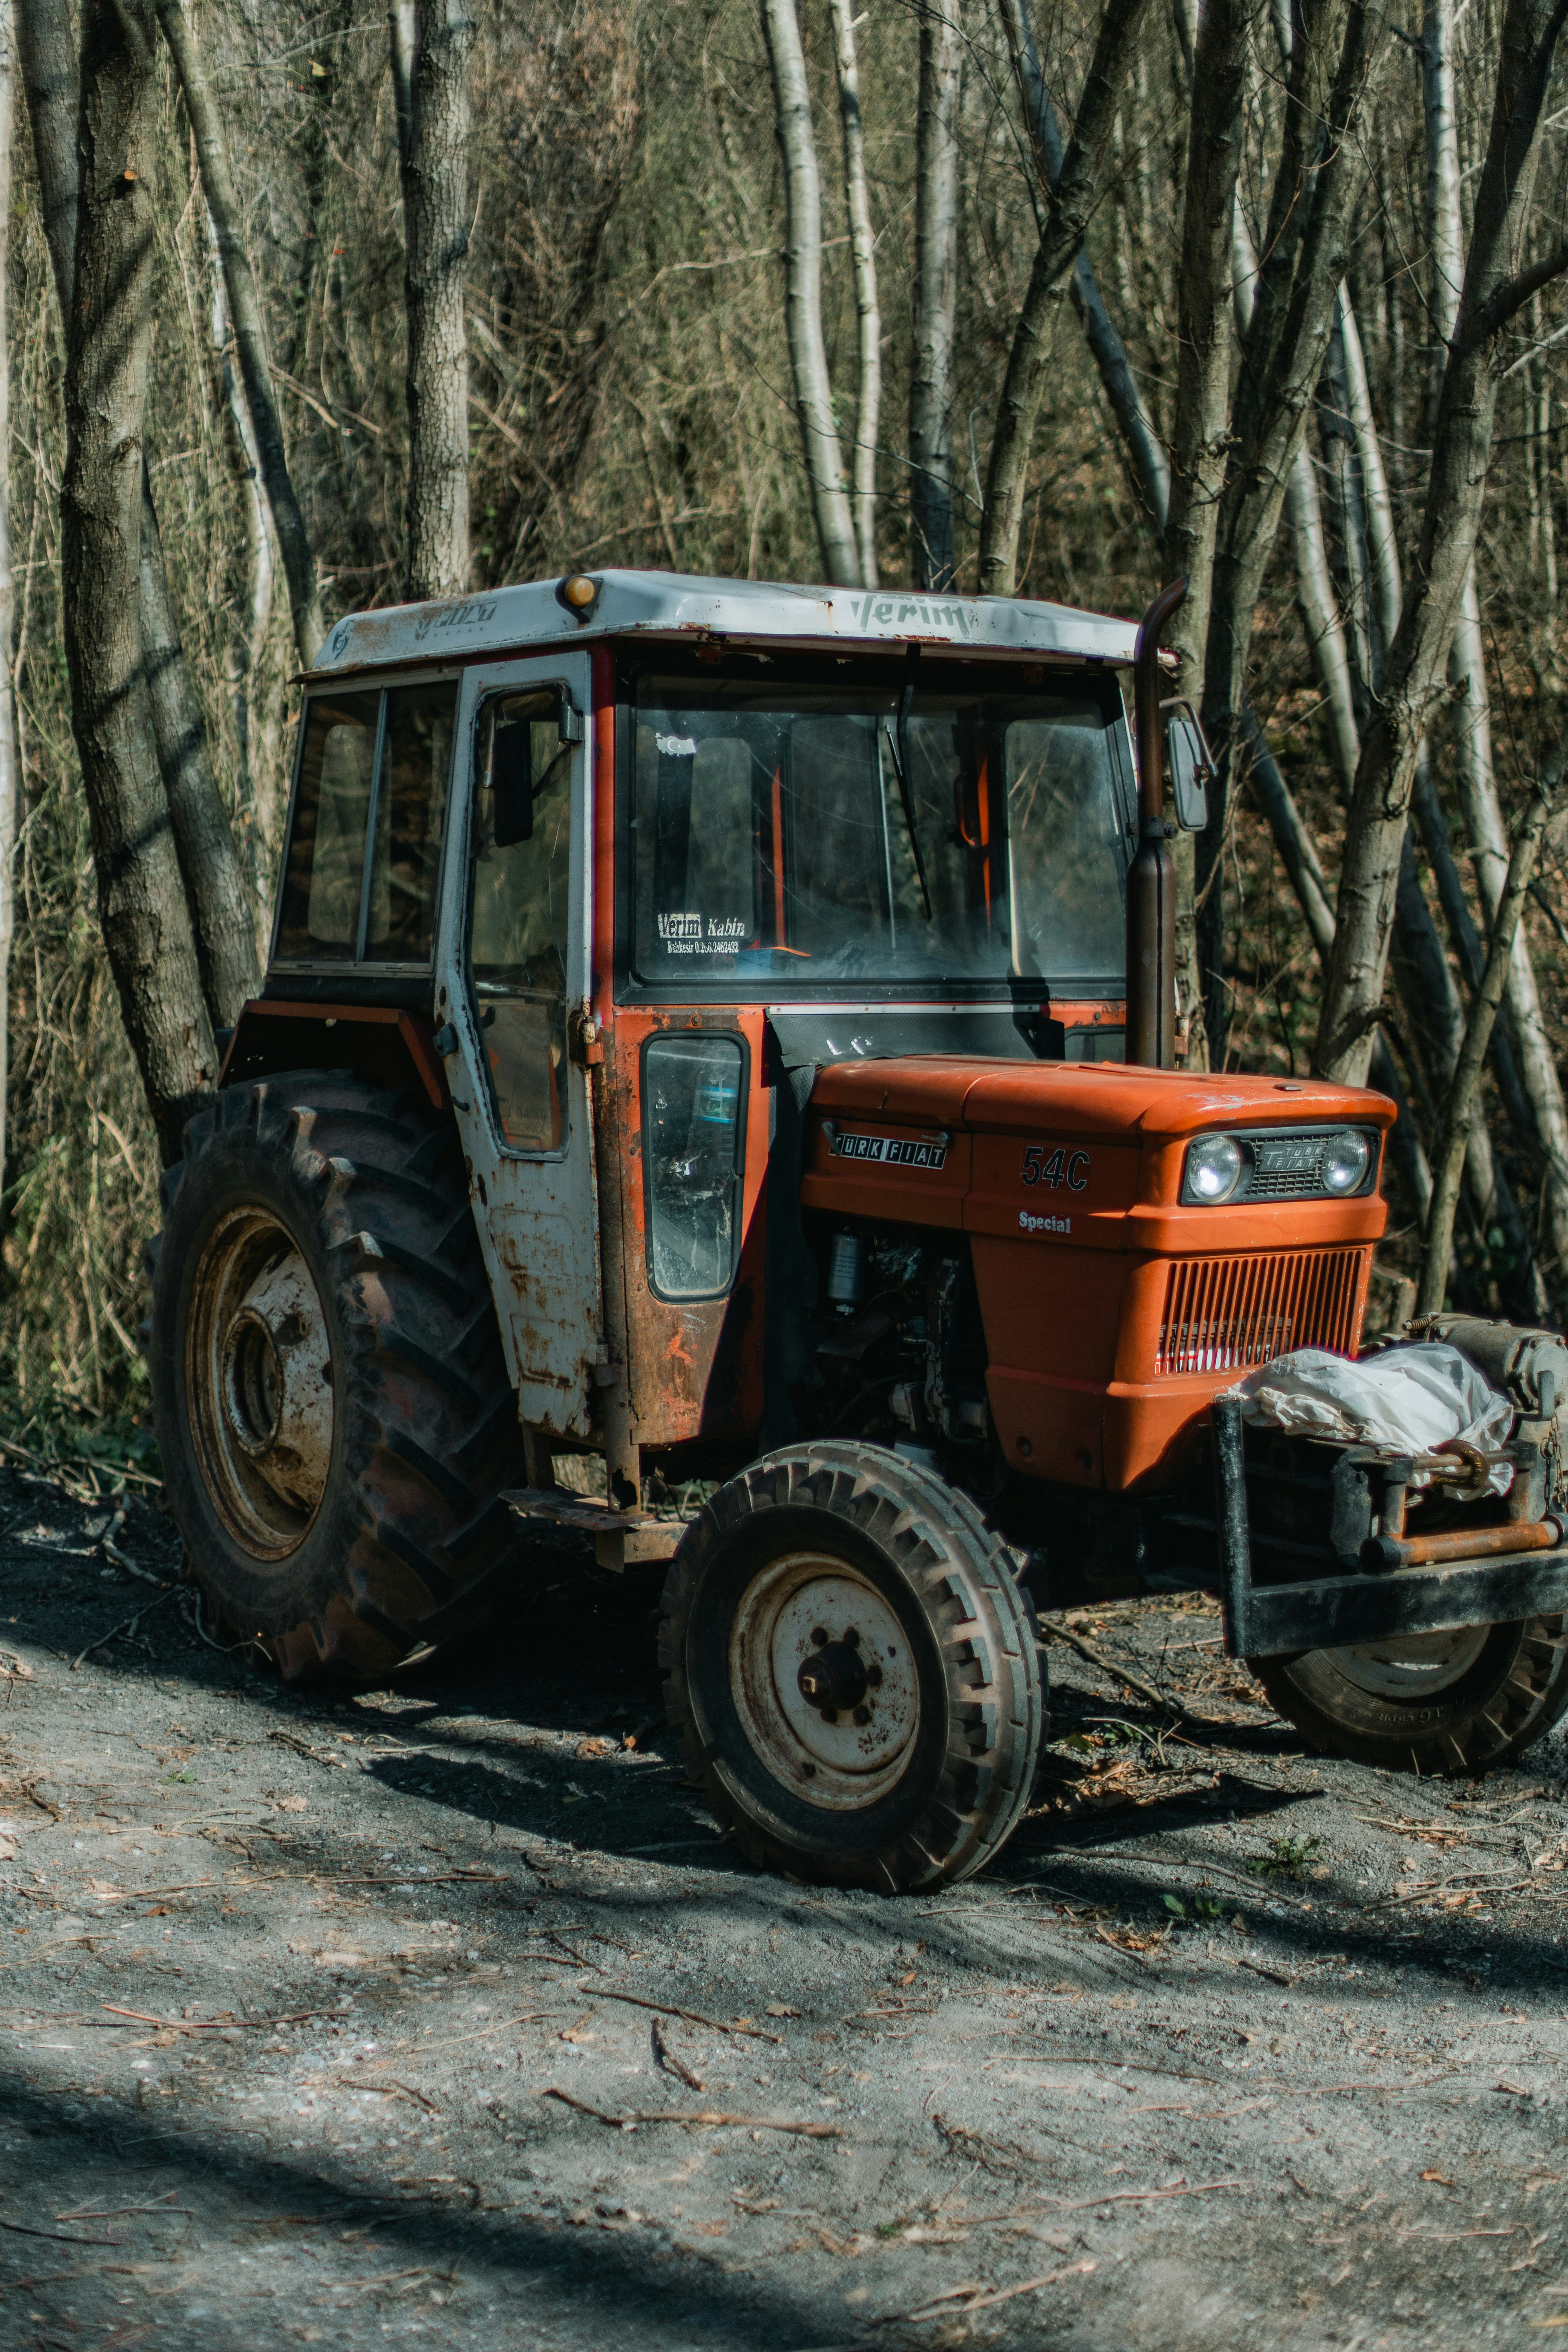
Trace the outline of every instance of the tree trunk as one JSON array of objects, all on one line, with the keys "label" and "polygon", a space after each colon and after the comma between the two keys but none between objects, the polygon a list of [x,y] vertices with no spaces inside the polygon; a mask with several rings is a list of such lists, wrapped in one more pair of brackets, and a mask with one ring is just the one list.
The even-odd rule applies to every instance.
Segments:
[{"label": "tree trunk", "polygon": [[1048,325],[1082,251],[1086,226],[1101,191],[1110,135],[1146,0],[1105,0],[1095,52],[1083,86],[1073,140],[1047,191],[1047,215],[1012,341],[989,458],[979,570],[982,593],[1014,594],[1029,457],[1049,346]]},{"label": "tree trunk", "polygon": [[240,612],[232,633],[226,666],[230,684],[237,761],[235,802],[249,820],[247,871],[254,885],[260,863],[259,849],[274,843],[278,828],[278,793],[273,777],[258,791],[251,757],[252,686],[271,611],[274,563],[270,528],[248,414],[236,373],[220,256],[211,214],[205,208],[209,237],[208,322],[213,367],[224,417],[226,445],[241,509],[244,541]]},{"label": "tree trunk", "polygon": [[[1086,244],[1076,256],[1068,290],[1120,432],[1133,485],[1158,537],[1163,534],[1170,499],[1170,475],[1167,457],[1139,389],[1121,338],[1109,313]],[[1067,151],[1040,67],[1032,25],[1025,0],[999,0],[1002,18],[1041,191],[1050,191],[1060,180]],[[1044,227],[1041,207],[1037,204],[1037,227]]]},{"label": "tree trunk", "polygon": [[952,586],[955,573],[951,410],[957,267],[958,197],[958,133],[963,49],[960,0],[920,0],[920,65],[916,133],[915,262],[910,403],[911,572],[918,590],[943,592]]},{"label": "tree trunk", "polygon": [[1336,44],[1339,12],[1331,0],[1315,0],[1304,10],[1290,59],[1283,139],[1250,321],[1243,340],[1214,551],[1211,601],[1204,663],[1202,710],[1218,772],[1210,789],[1209,824],[1198,840],[1199,946],[1205,971],[1211,1054],[1222,1060],[1227,1001],[1222,979],[1227,909],[1223,862],[1229,828],[1229,796],[1253,625],[1265,574],[1331,328],[1335,300],[1366,170],[1364,144],[1357,133],[1386,43],[1369,6],[1352,0]]},{"label": "tree trunk", "polygon": [[1232,247],[1237,187],[1244,135],[1247,45],[1257,10],[1256,0],[1214,0],[1198,26],[1194,48],[1185,195],[1178,264],[1177,374],[1171,453],[1172,491],[1162,564],[1163,577],[1188,576],[1189,593],[1173,620],[1171,636],[1179,657],[1178,689],[1197,704],[1202,699],[1216,527],[1230,430],[1233,331]]},{"label": "tree trunk", "polygon": [[216,230],[247,402],[289,594],[296,644],[303,667],[313,665],[322,634],[316,562],[290,477],[279,414],[273,396],[260,296],[245,243],[222,120],[183,0],[156,0],[157,12],[175,66],[197,150],[204,191]]},{"label": "tree trunk", "polygon": [[18,805],[17,742],[12,688],[16,595],[9,516],[9,242],[16,79],[16,55],[11,0],[0,0],[0,1190],[5,1181],[8,1073],[8,969],[14,932],[14,860]]},{"label": "tree trunk", "polygon": [[[259,982],[255,900],[211,765],[201,701],[174,617],[151,484],[142,466],[142,541],[138,567],[144,674],[150,700],[143,715],[157,757],[195,939],[208,1017],[214,1028],[230,1026]],[[76,144],[78,78],[68,18],[47,0],[20,0],[16,22],[19,55],[31,121],[45,224],[66,335],[72,319],[79,193]]]},{"label": "tree trunk", "polygon": [[1416,1312],[1429,1315],[1441,1309],[1461,1170],[1479,1097],[1480,1079],[1491,1030],[1503,992],[1517,930],[1542,837],[1560,788],[1563,747],[1560,746],[1552,772],[1541,779],[1521,818],[1497,907],[1493,935],[1480,989],[1472,1006],[1444,1113]]},{"label": "tree trunk", "polygon": [[141,634],[154,749],[163,780],[195,940],[205,1003],[214,1029],[233,1027],[247,999],[257,994],[262,974],[256,937],[256,899],[245,872],[211,765],[205,730],[172,604],[156,511],[144,474],[139,572]]},{"label": "tree trunk", "polygon": [[877,464],[881,385],[880,319],[873,232],[867,178],[852,0],[832,0],[847,210],[848,215],[858,333],[858,367],[852,478],[855,527],[861,584],[869,590],[879,584],[876,539]]},{"label": "tree trunk", "polygon": [[[1465,577],[1459,612],[1447,658],[1447,682],[1457,692],[1452,721],[1457,775],[1481,901],[1494,922],[1509,866],[1508,837],[1497,789],[1477,574],[1473,557]],[[1452,0],[1429,0],[1423,23],[1422,58],[1427,160],[1427,215],[1431,247],[1434,341],[1446,349],[1457,330],[1463,270],[1460,173],[1454,70]],[[1523,922],[1517,927],[1506,991],[1519,1066],[1542,1150],[1548,1223],[1559,1267],[1568,1269],[1568,1113],[1543,1012]]]},{"label": "tree trunk", "polygon": [[407,498],[406,593],[413,599],[463,596],[470,584],[468,494],[468,392],[463,272],[468,246],[468,152],[469,131],[468,66],[475,29],[463,0],[426,0],[406,94],[396,59],[406,45],[403,9],[393,10],[395,74],[405,144],[402,162],[407,333],[406,395],[410,427]]},{"label": "tree trunk", "polygon": [[785,193],[785,322],[804,456],[825,575],[829,583],[854,585],[863,577],[833,406],[822,320],[821,289],[821,192],[808,85],[795,0],[763,0],[763,23],[773,82],[776,131],[784,169]]},{"label": "tree trunk", "polygon": [[68,312],[66,392],[67,458],[61,496],[63,621],[73,718],[89,814],[101,927],[125,1022],[166,1161],[177,1156],[183,1127],[216,1076],[213,1043],[165,796],[153,745],[143,677],[138,578],[142,543],[142,423],[151,342],[155,234],[147,173],[158,146],[154,24],[150,0],[84,0],[79,137],[80,184],[74,300]]},{"label": "tree trunk", "polygon": [[1363,1077],[1385,970],[1390,921],[1418,746],[1428,713],[1439,695],[1479,521],[1492,442],[1498,384],[1493,355],[1499,335],[1536,290],[1568,264],[1562,248],[1531,268],[1521,267],[1538,160],[1546,86],[1561,28],[1556,0],[1505,0],[1489,143],[1476,197],[1475,222],[1460,303],[1439,394],[1420,542],[1397,635],[1390,651],[1384,699],[1362,751],[1342,866],[1338,930],[1314,1054],[1317,1074],[1351,1084]]}]

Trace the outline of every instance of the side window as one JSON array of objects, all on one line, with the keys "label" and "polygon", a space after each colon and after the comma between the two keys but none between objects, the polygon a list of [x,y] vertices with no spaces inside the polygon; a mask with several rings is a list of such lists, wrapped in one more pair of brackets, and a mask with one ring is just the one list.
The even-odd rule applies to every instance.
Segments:
[{"label": "side window", "polygon": [[442,834],[450,767],[457,686],[447,682],[394,689],[388,692],[376,810],[364,956],[371,961],[427,962],[433,945]]},{"label": "side window", "polygon": [[312,699],[307,711],[292,831],[287,858],[275,955],[282,961],[353,960],[357,954],[366,826],[370,810],[381,697],[373,692]]},{"label": "side window", "polygon": [[[275,954],[279,961],[428,962],[433,948],[436,898],[450,762],[457,686],[450,682],[313,698],[307,708],[293,820],[287,856]],[[366,840],[374,845],[367,880]]]},{"label": "side window", "polygon": [[505,1142],[517,1150],[543,1153],[560,1149],[565,1141],[564,1061],[570,885],[572,746],[563,732],[561,695],[551,688],[493,696],[480,706],[476,727],[469,939],[471,981],[496,1111]]},{"label": "side window", "polygon": [[731,1287],[739,1252],[742,1201],[744,1054],[741,1039],[731,1034],[697,1032],[657,1036],[645,1046],[643,1061],[644,1162],[649,1276],[657,1296],[680,1301],[721,1296]]}]

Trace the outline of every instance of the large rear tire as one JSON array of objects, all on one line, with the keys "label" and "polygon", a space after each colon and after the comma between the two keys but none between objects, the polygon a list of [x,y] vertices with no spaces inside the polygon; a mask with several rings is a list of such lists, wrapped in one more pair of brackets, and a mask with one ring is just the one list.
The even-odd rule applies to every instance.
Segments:
[{"label": "large rear tire", "polygon": [[163,1180],[163,1231],[148,1249],[153,1297],[147,1351],[165,1483],[194,1574],[227,1625],[259,1641],[290,1679],[325,1672],[361,1680],[382,1675],[420,1645],[447,1638],[476,1622],[518,1558],[501,1488],[522,1480],[521,1433],[473,1220],[458,1135],[408,1097],[374,1089],[348,1074],[312,1071],[230,1088],[188,1127],[183,1157]]},{"label": "large rear tire", "polygon": [[664,1596],[660,1646],[668,1714],[718,1820],[756,1864],[802,1878],[896,1894],[955,1882],[985,1865],[1015,1827],[1030,1796],[1044,1727],[1045,1681],[1032,1612],[1017,1583],[1011,1553],[970,1502],[934,1475],[881,1448],[836,1442],[785,1447],[753,1465],[709,1501],[673,1560]]},{"label": "large rear tire", "polygon": [[1252,1666],[1272,1706],[1319,1748],[1382,1769],[1431,1774],[1479,1774],[1516,1756],[1555,1723],[1568,1706],[1568,1654],[1561,1616],[1488,1624],[1261,1662]]}]

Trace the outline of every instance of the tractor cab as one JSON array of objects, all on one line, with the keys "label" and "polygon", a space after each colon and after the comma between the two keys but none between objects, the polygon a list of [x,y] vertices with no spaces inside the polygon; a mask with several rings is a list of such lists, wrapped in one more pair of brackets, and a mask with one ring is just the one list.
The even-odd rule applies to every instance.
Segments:
[{"label": "tractor cab", "polygon": [[1229,1639],[1303,1728],[1395,1762],[1485,1761],[1534,1736],[1568,1697],[1550,1612],[1568,1593],[1545,1471],[1525,1479],[1536,1558],[1455,1574],[1403,1556],[1379,1579],[1358,1558],[1394,1526],[1397,1463],[1342,1475],[1332,1447],[1242,1442],[1227,1392],[1245,1372],[1303,1348],[1358,1354],[1393,1106],[1374,1093],[1266,1076],[1177,1071],[1171,836],[1203,821],[1206,753],[1193,714],[1167,698],[1159,636],[1180,589],[1134,625],[1037,602],[816,589],[613,571],[344,619],[306,678],[268,978],[228,1040],[215,1107],[191,1122],[155,1246],[151,1363],[165,1473],[194,1568],[221,1614],[294,1673],[374,1676],[525,1586],[541,1523],[583,1529],[606,1569],[666,1568],[660,1654],[670,1712],[719,1816],[763,1862],[889,1889],[961,1877],[994,1851],[1027,1802],[1045,1713],[1030,1591],[1221,1590]]}]

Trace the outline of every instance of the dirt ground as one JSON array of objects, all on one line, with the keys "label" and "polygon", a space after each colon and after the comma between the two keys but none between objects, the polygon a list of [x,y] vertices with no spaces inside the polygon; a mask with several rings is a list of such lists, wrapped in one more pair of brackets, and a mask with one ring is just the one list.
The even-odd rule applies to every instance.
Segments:
[{"label": "dirt ground", "polygon": [[1213,1610],[1173,1600],[1075,1612],[1068,1630],[1205,1718],[1156,1737],[1164,1717],[1065,1643],[1052,1644],[1053,1738],[1037,1807],[989,1876],[931,1900],[843,1896],[756,1875],[717,1837],[661,1727],[649,1602],[563,1548],[538,1553],[532,1598],[481,1643],[349,1700],[293,1696],[205,1636],[164,1518],[0,1472],[0,2344],[54,2347],[370,2346],[450,2336],[472,2347],[915,2347],[975,2344],[1169,2352],[1527,2343],[1568,2321],[1563,2084],[1567,1875],[1559,1738],[1483,1785],[1396,1780],[1308,1755],[1221,1657]]}]

